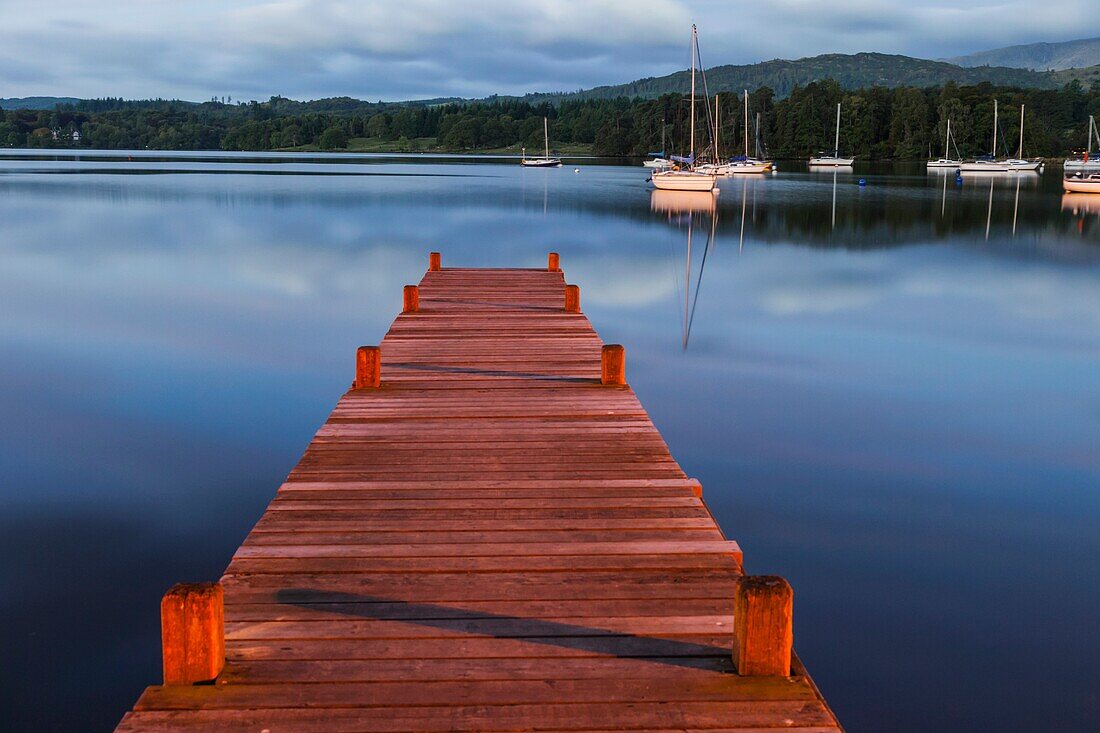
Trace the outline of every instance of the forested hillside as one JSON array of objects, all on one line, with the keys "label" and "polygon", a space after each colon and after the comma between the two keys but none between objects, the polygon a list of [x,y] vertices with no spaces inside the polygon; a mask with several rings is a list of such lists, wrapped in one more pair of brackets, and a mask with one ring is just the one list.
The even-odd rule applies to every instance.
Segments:
[{"label": "forested hillside", "polygon": [[[0,145],[12,147],[73,147],[114,149],[195,150],[346,149],[350,142],[372,141],[374,149],[462,151],[542,146],[542,116],[550,119],[551,148],[557,145],[613,156],[642,155],[659,146],[663,124],[670,152],[686,152],[687,98],[668,93],[655,99],[567,100],[557,104],[516,100],[410,106],[362,102],[345,98],[303,103],[276,97],[266,102],[249,104],[99,101],[47,111],[21,110],[0,113]],[[843,102],[842,149],[864,159],[913,159],[940,152],[947,117],[964,156],[989,152],[994,97],[1001,103],[1004,149],[1015,150],[1019,104],[1027,106],[1026,151],[1029,155],[1060,156],[1085,145],[1088,114],[1100,115],[1100,82],[1087,89],[1077,82],[1052,90],[978,86],[907,87],[844,90],[838,82],[831,80],[793,87],[785,99],[766,87],[750,94],[750,110],[762,113],[761,136],[773,155],[783,158],[804,157],[831,145],[836,102]],[[721,95],[721,139],[730,145],[722,154],[736,153],[741,135],[741,101],[734,93]],[[703,105],[699,105],[699,129],[709,129]]]}]

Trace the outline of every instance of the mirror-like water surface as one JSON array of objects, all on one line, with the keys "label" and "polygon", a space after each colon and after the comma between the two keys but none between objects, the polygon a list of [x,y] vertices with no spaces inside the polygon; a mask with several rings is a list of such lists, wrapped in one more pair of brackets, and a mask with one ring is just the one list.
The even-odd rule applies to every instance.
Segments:
[{"label": "mirror-like water surface", "polygon": [[69,156],[5,151],[0,159],[0,494],[0,618],[5,729],[108,729],[159,674],[158,598],[176,580],[216,578],[350,378],[354,347],[378,341],[399,309],[402,285],[421,278],[430,248],[442,250],[445,264],[543,266],[547,250],[559,250],[569,281],[581,284],[583,308],[605,340],[627,344],[630,380],[688,474],[700,477],[718,521],[744,546],[750,572],[785,574],[795,587],[796,646],[849,731],[1017,731],[1090,729],[1100,713],[1098,608],[1100,531],[1100,198],[1062,196],[1057,175],[956,180],[904,165],[816,175],[792,168],[774,177],[724,180],[719,198],[652,195],[643,168],[570,161],[562,170],[527,170],[501,159],[133,153]]}]

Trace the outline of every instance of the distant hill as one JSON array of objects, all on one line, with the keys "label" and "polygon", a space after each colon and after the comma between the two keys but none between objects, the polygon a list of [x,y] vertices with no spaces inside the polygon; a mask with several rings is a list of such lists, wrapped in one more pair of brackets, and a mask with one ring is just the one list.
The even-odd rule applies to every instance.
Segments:
[{"label": "distant hill", "polygon": [[1038,43],[1012,46],[975,53],[945,60],[950,63],[965,67],[993,66],[1040,70],[1065,70],[1100,65],[1100,37],[1055,43]]},{"label": "distant hill", "polygon": [[[972,85],[984,82],[1000,85],[1033,88],[1053,88],[1060,85],[1051,74],[1023,69],[998,67],[965,68],[951,63],[878,53],[830,54],[794,60],[775,60],[746,65],[724,65],[706,70],[709,91],[738,92],[746,87],[751,90],[764,86],[771,87],[779,97],[786,97],[793,87],[828,78],[836,79],[844,88],[853,89],[874,86],[892,87],[903,86],[930,87],[953,81],[961,85]],[[687,93],[690,88],[690,74],[686,70],[665,76],[645,78],[625,84],[606,86],[569,93],[527,95],[526,99],[608,99],[626,96],[651,98],[674,92]]]},{"label": "distant hill", "polygon": [[0,98],[0,109],[11,110],[24,109],[35,110],[52,109],[59,104],[75,104],[80,101],[78,98],[66,97],[26,97],[22,98]]}]

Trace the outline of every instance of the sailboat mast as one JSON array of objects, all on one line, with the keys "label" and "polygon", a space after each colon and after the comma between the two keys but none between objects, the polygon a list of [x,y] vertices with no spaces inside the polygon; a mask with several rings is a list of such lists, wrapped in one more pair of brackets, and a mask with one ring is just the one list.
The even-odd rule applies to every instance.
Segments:
[{"label": "sailboat mast", "polygon": [[548,138],[548,122],[547,117],[544,117],[544,134],[545,154],[545,158],[549,159]]},{"label": "sailboat mast", "polygon": [[1020,131],[1018,151],[1017,158],[1022,159],[1023,157],[1024,127],[1024,116],[1025,106],[1021,103],[1020,118]]},{"label": "sailboat mast", "polygon": [[715,164],[720,163],[719,132],[720,123],[719,120],[719,95],[716,91],[715,102],[715,115],[714,146]]},{"label": "sailboat mast", "polygon": [[947,124],[945,141],[944,158],[947,159],[949,158],[951,126],[951,121],[949,117],[947,120]]},{"label": "sailboat mast", "polygon": [[991,154],[992,158],[996,158],[997,146],[998,110],[998,100],[994,99],[994,115],[993,134]]},{"label": "sailboat mast", "polygon": [[755,153],[757,158],[762,158],[760,130],[761,118],[761,114],[759,110],[756,116],[755,135]]},{"label": "sailboat mast", "polygon": [[841,114],[841,104],[837,103],[836,130],[834,152],[834,158],[839,158],[839,138]]},{"label": "sailboat mast", "polygon": [[747,88],[744,91],[744,154],[746,158],[748,157],[749,147],[749,135],[748,131],[749,117],[749,101]]},{"label": "sailboat mast", "polygon": [[696,90],[695,77],[696,39],[697,29],[693,23],[691,34],[691,89],[690,112],[690,144],[689,155],[694,163],[695,123],[695,88]]}]

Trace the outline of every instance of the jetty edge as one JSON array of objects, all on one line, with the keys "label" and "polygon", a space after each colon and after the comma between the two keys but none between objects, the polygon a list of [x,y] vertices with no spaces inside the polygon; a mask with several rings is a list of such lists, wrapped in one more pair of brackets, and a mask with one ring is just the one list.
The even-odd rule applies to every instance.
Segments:
[{"label": "jetty edge", "polygon": [[779,576],[744,576],[742,550],[722,533],[702,499],[702,486],[682,471],[628,383],[624,347],[602,342],[580,308],[580,289],[566,282],[556,252],[549,255],[546,269],[444,269],[440,253],[432,253],[421,283],[403,287],[401,312],[380,344],[356,350],[354,380],[216,583],[179,584],[161,602],[164,683],[148,687],[118,725],[118,731],[210,730],[299,731],[742,730],[840,731],[841,726],[792,649],[793,589]]}]

